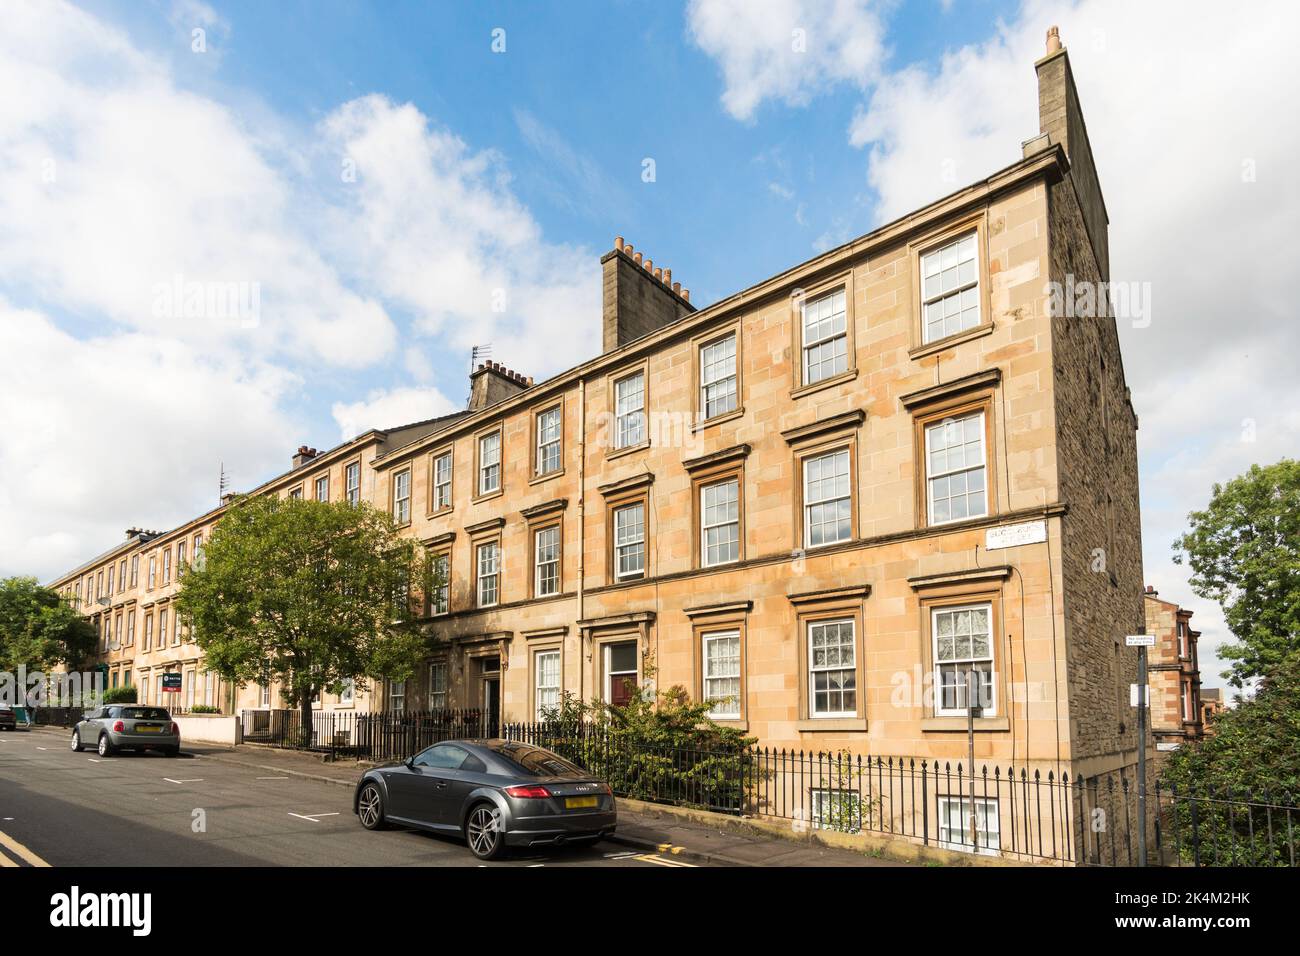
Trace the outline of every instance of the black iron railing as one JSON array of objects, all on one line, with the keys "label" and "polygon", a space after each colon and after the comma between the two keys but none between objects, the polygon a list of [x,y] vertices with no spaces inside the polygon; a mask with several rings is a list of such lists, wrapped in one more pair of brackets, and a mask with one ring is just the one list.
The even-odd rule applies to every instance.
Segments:
[{"label": "black iron railing", "polygon": [[1077,780],[1048,768],[979,765],[973,777],[962,762],[764,748],[700,749],[643,739],[584,723],[496,723],[479,711],[426,711],[374,714],[317,712],[306,735],[297,710],[242,711],[244,740],[375,761],[404,758],[446,739],[499,736],[548,748],[607,781],[618,796],[792,823],[795,829],[881,834],[941,848],[1017,859],[1080,865],[1137,865],[1145,832],[1147,864],[1169,866],[1296,866],[1300,840],[1300,807],[1293,795],[1184,791],[1152,784],[1147,797],[1147,826],[1142,828],[1134,767]]},{"label": "black iron railing", "polygon": [[241,710],[242,739],[247,742],[326,753],[333,758],[353,758],[377,761],[404,758],[445,739],[491,736],[496,732],[495,723],[478,710],[453,710],[365,713],[342,711],[313,711],[310,726],[305,729],[301,711],[287,709]]}]

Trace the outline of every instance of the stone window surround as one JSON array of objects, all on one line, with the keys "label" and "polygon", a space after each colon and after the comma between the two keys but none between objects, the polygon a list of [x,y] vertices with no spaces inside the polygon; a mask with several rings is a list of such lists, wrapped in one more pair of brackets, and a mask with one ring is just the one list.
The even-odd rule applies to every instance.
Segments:
[{"label": "stone window surround", "polygon": [[736,632],[739,637],[739,688],[738,717],[713,717],[714,722],[724,726],[734,727],[743,731],[748,729],[747,686],[747,619],[753,605],[752,600],[685,608],[684,612],[691,621],[693,657],[693,694],[696,700],[704,701],[704,637],[711,634]]},{"label": "stone window surround", "polygon": [[[558,499],[521,511],[527,525],[529,558],[529,599],[535,599],[539,597],[552,598],[564,594],[564,568],[565,550],[563,516],[568,504],[568,499]],[[559,530],[557,572],[557,588],[555,594],[537,595],[537,563],[536,546],[538,532],[554,527]]]},{"label": "stone window surround", "polygon": [[565,689],[565,666],[564,637],[567,627],[537,634],[533,636],[526,635],[526,652],[528,656],[528,713],[538,720],[537,679],[538,675],[537,658],[541,653],[557,653],[559,657],[560,697],[562,702]]},{"label": "stone window surround", "polygon": [[[998,566],[951,571],[908,578],[908,583],[917,596],[918,620],[917,659],[922,662],[924,672],[934,675],[936,667],[932,629],[933,611],[944,607],[983,603],[990,604],[995,704],[995,716],[977,718],[974,722],[975,732],[1010,732],[1008,680],[1010,669],[1003,614],[1003,588],[1011,573],[1011,565]],[[921,727],[922,733],[967,733],[969,719],[964,716],[935,716],[937,701],[932,700],[924,709]],[[937,686],[931,684],[931,694],[937,694]]]},{"label": "stone window surround", "polygon": [[[851,534],[848,541],[858,540],[859,532],[859,499],[858,432],[865,420],[865,412],[859,409],[781,432],[794,454],[794,475],[792,525],[795,534],[794,547],[799,550],[807,550],[804,494],[805,480],[805,460],[847,448],[849,456]],[[817,546],[817,551],[846,542],[835,542],[830,544]]]},{"label": "stone window surround", "polygon": [[[615,458],[648,448],[651,442],[650,414],[651,392],[651,379],[649,373],[649,361],[648,357],[608,372],[605,377],[607,397],[608,432],[605,450],[606,459]],[[642,375],[642,412],[644,420],[644,436],[641,442],[617,448],[618,415],[617,406],[617,384],[638,374]]]},{"label": "stone window surround", "polygon": [[[650,473],[644,473],[625,480],[602,486],[598,489],[606,502],[606,581],[613,584],[651,579],[650,558],[652,551],[650,544],[653,533],[651,525],[650,489],[655,477]],[[638,503],[643,505],[644,531],[644,558],[643,573],[639,578],[632,577],[620,579],[617,575],[616,540],[616,511]]]},{"label": "stone window surround", "polygon": [[[498,517],[465,528],[469,540],[472,569],[473,599],[473,608],[477,610],[493,608],[505,603],[505,568],[506,558],[502,540],[505,521],[504,517]],[[480,577],[479,550],[481,546],[494,543],[497,547],[497,598],[494,603],[487,605],[480,604]]]},{"label": "stone window surround", "polygon": [[[798,719],[794,728],[800,733],[866,731],[868,727],[866,705],[865,602],[871,592],[871,586],[864,584],[833,589],[787,595],[794,610],[797,623],[798,681]],[[854,624],[854,640],[856,679],[856,717],[811,717],[809,654],[809,624],[831,620],[851,620]]]},{"label": "stone window surround", "polygon": [[[730,567],[744,561],[746,552],[745,541],[746,534],[745,511],[746,488],[744,478],[744,464],[751,450],[749,444],[741,444],[714,453],[685,461],[683,465],[691,479],[691,500],[693,545],[692,552],[692,570]],[[739,494],[737,498],[738,554],[734,561],[712,565],[706,564],[704,560],[702,497],[704,487],[735,479]]]},{"label": "stone window surround", "polygon": [[[537,484],[557,478],[565,474],[567,464],[565,455],[566,431],[565,397],[563,393],[537,406],[530,414],[530,438],[529,442],[530,454],[530,484]],[[543,473],[538,472],[539,456],[539,422],[542,415],[556,409],[560,411],[560,447],[559,466],[551,471]]]},{"label": "stone window surround", "polygon": [[[472,503],[477,503],[504,495],[506,471],[506,459],[503,421],[497,421],[496,423],[477,431],[473,435],[474,463]],[[482,465],[481,460],[483,439],[494,433],[499,436],[498,447],[498,487],[494,490],[482,493]]]},{"label": "stone window surround", "polygon": [[[1001,380],[1001,370],[993,368],[947,383],[904,395],[900,400],[913,419],[914,505],[917,528],[960,526],[966,521],[981,520],[999,515],[998,476],[996,445],[996,397]],[[928,456],[926,450],[926,429],[948,418],[962,417],[981,411],[984,416],[985,486],[987,501],[986,514],[934,524],[929,521]]]},{"label": "stone window surround", "polygon": [[[428,453],[426,460],[428,479],[427,483],[426,516],[430,518],[453,511],[455,500],[455,464],[454,443],[448,443],[436,447]],[[450,483],[450,504],[438,509],[435,504],[436,498],[436,462],[445,455],[451,456]]]},{"label": "stone window surround", "polygon": [[390,481],[389,496],[390,513],[396,520],[397,516],[397,496],[398,478],[404,473],[407,477],[407,516],[405,521],[398,522],[397,527],[404,528],[411,524],[413,512],[413,474],[414,468],[409,464],[392,472]]},{"label": "stone window surround", "polygon": [[[709,329],[693,337],[690,343],[692,358],[692,387],[694,412],[692,430],[696,432],[744,416],[744,405],[743,344],[742,325],[739,319],[733,319],[720,326]],[[704,418],[703,390],[701,360],[704,349],[730,336],[735,337],[736,408],[708,419]]]},{"label": "stone window surround", "polygon": [[446,556],[447,574],[448,579],[446,583],[448,593],[447,610],[434,615],[431,595],[423,595],[423,607],[426,617],[441,617],[451,613],[453,592],[451,579],[452,575],[453,549],[456,533],[452,531],[423,540],[431,561],[438,556]]},{"label": "stone window surround", "polygon": [[[912,278],[909,310],[911,314],[911,348],[907,351],[911,359],[916,360],[990,333],[994,330],[991,307],[988,243],[988,207],[982,207],[977,211],[958,220],[943,225],[909,242],[907,246],[907,259]],[[924,336],[923,296],[921,262],[923,256],[973,231],[976,237],[976,257],[978,272],[980,323],[972,328],[926,343]]]},{"label": "stone window surround", "polygon": [[[853,267],[806,287],[793,289],[790,294],[791,354],[792,383],[789,397],[796,399],[854,379],[859,372],[856,357],[854,282]],[[845,291],[846,354],[847,366],[845,371],[810,384],[804,382],[803,324],[803,305],[839,290]]]}]

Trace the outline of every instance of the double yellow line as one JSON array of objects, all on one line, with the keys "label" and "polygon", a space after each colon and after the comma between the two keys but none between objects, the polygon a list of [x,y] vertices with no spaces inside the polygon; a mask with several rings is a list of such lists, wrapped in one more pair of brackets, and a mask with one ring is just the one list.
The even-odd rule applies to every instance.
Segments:
[{"label": "double yellow line", "polygon": [[[50,867],[49,863],[25,846],[0,830],[0,846],[29,865],[35,867]],[[0,867],[18,867],[21,865],[0,852]]]}]

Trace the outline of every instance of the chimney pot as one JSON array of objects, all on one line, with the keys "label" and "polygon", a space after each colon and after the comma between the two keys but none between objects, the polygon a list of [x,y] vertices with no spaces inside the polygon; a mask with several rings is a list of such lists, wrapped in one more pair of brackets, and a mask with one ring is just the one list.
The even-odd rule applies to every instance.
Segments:
[{"label": "chimney pot", "polygon": [[665,284],[671,286],[672,284],[671,273],[671,269],[667,268],[663,270],[663,280]]},{"label": "chimney pot", "polygon": [[632,256],[634,252],[634,248],[632,243],[629,242],[625,244],[623,251],[630,256]]},{"label": "chimney pot", "polygon": [[634,262],[639,266],[642,262],[642,255],[640,252],[636,252],[633,256]]},{"label": "chimney pot", "polygon": [[614,243],[614,248],[621,251],[624,247],[624,240],[622,236],[616,236]]},{"label": "chimney pot", "polygon": [[644,268],[649,272],[653,272],[653,262],[650,258],[646,258],[643,264]]},{"label": "chimney pot", "polygon": [[690,301],[690,294],[689,289],[682,289],[681,294],[683,299],[688,302]]},{"label": "chimney pot", "polygon": [[681,282],[675,282],[672,284],[672,288],[675,294],[681,295]]},{"label": "chimney pot", "polygon": [[663,277],[663,269],[657,267],[654,271],[655,279],[662,281]]},{"label": "chimney pot", "polygon": [[1049,55],[1061,50],[1062,46],[1060,41],[1059,30],[1058,26],[1053,25],[1048,29],[1046,40],[1046,53]]}]

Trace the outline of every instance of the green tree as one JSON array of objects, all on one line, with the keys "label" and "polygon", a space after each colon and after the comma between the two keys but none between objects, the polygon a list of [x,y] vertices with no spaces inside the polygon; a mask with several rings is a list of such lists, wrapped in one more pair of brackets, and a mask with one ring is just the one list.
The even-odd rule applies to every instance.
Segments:
[{"label": "green tree", "polygon": [[[1292,656],[1260,684],[1256,697],[1221,712],[1213,719],[1212,734],[1199,744],[1186,745],[1170,754],[1162,774],[1162,788],[1172,788],[1173,801],[1161,800],[1171,817],[1164,825],[1164,835],[1186,861],[1191,859],[1194,832],[1203,865],[1289,865],[1292,843],[1300,838],[1287,824],[1288,813],[1277,806],[1295,807],[1300,795],[1300,658]],[[1197,817],[1192,818],[1193,798]]]},{"label": "green tree", "polygon": [[288,703],[301,709],[303,745],[310,743],[312,699],[323,689],[336,689],[350,678],[363,690],[366,677],[407,680],[426,649],[422,631],[409,620],[410,597],[418,589],[427,594],[434,583],[432,565],[412,541],[399,537],[390,516],[369,506],[259,496],[236,501],[213,531],[200,564],[186,573],[177,603],[180,614],[187,616],[208,668],[234,684],[281,682]]},{"label": "green tree", "polygon": [[1191,528],[1174,543],[1176,563],[1186,558],[1193,573],[1189,583],[1199,596],[1217,601],[1224,610],[1226,623],[1238,642],[1220,647],[1220,656],[1233,662],[1224,676],[1239,688],[1248,680],[1276,673],[1298,653],[1297,635],[1300,631],[1300,461],[1285,459],[1268,467],[1252,466],[1248,472],[1223,485],[1215,484],[1208,508],[1190,513]]},{"label": "green tree", "polygon": [[0,668],[13,672],[22,664],[30,670],[49,670],[57,664],[64,664],[71,670],[77,669],[94,650],[97,638],[95,630],[88,620],[55,590],[41,585],[33,577],[11,577],[0,581]]}]

